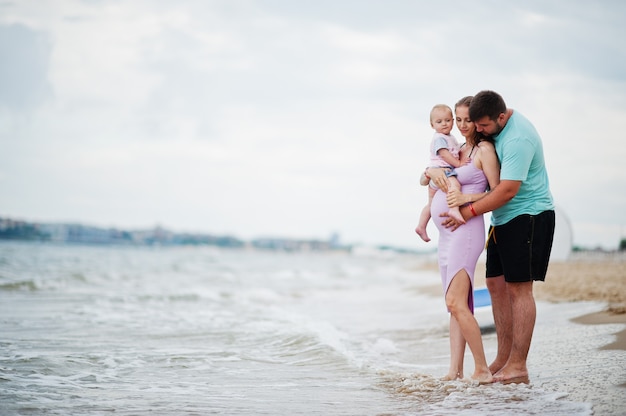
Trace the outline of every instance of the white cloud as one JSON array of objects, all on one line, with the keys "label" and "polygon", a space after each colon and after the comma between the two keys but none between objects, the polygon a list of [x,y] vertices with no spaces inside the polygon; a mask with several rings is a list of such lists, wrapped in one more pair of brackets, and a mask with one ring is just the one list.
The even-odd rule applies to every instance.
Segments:
[{"label": "white cloud", "polygon": [[[177,229],[229,232],[248,238],[261,234],[326,237],[331,231],[340,231],[346,240],[427,248],[412,232],[427,194],[417,186],[417,175],[426,163],[426,147],[432,134],[427,113],[436,101],[453,105],[458,98],[486,88],[498,90],[512,107],[529,116],[543,136],[555,196],[572,221],[577,245],[588,241],[614,248],[618,241],[605,229],[620,229],[626,202],[622,191],[626,177],[620,166],[626,155],[620,139],[621,120],[625,119],[624,46],[616,42],[623,32],[613,10],[600,4],[588,18],[576,1],[566,10],[551,10],[552,4],[505,5],[499,19],[485,26],[483,6],[457,2],[441,18],[431,19],[432,7],[411,2],[359,2],[359,14],[351,13],[355,4],[270,2],[81,2],[80,1],[18,2],[4,8],[0,25],[19,23],[41,34],[52,46],[46,74],[55,98],[27,116],[3,109],[1,122],[0,189],[3,214],[47,220],[68,219],[123,226],[162,224]],[[602,30],[581,32],[606,17]]]}]

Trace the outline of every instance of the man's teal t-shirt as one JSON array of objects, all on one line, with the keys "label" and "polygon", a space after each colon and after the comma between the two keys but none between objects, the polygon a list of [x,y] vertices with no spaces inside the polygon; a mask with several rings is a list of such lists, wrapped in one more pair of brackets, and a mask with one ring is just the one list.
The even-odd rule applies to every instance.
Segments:
[{"label": "man's teal t-shirt", "polygon": [[495,138],[495,147],[501,167],[500,180],[508,180],[521,181],[520,189],[514,198],[503,206],[492,212],[491,221],[492,225],[501,225],[506,223],[518,216],[524,214],[536,215],[544,211],[554,209],[553,199],[550,192],[548,176],[545,164],[541,138],[530,121],[516,111],[514,111],[503,130]]}]

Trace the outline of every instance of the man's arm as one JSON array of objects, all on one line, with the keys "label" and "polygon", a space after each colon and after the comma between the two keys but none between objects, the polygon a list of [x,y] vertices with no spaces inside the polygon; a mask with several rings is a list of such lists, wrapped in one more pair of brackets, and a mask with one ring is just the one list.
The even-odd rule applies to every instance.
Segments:
[{"label": "man's arm", "polygon": [[483,198],[471,204],[471,208],[468,206],[461,207],[461,213],[466,220],[476,215],[480,215],[484,213],[492,211],[504,205],[512,199],[517,193],[521,185],[521,181],[503,180]]}]

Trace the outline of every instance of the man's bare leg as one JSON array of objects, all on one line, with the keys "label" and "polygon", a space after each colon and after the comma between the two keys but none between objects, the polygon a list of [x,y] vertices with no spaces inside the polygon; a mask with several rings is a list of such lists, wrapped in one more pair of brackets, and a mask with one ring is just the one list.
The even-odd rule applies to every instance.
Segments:
[{"label": "man's bare leg", "polygon": [[485,280],[490,294],[492,305],[492,311],[496,328],[497,342],[497,356],[489,367],[490,371],[495,374],[504,367],[510,356],[512,345],[512,307],[507,285],[504,280],[504,276],[499,276],[495,277],[490,277]]},{"label": "man's bare leg", "polygon": [[494,378],[497,381],[505,383],[528,383],[528,372],[526,363],[531,343],[536,317],[536,306],[533,294],[533,281],[528,282],[514,283],[507,283],[507,285],[510,296],[512,308],[512,345],[510,354],[507,363],[498,372]]}]

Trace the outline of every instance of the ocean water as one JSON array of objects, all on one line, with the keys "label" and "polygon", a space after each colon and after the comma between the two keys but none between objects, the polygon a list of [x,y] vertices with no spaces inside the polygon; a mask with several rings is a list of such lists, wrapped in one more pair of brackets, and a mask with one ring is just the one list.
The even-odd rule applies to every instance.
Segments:
[{"label": "ocean water", "polygon": [[[533,385],[478,385],[463,381],[443,382],[438,379],[446,373],[448,362],[447,316],[442,297],[432,295],[432,286],[440,283],[436,273],[418,270],[425,258],[414,255],[360,255],[344,253],[284,253],[192,247],[97,247],[1,242],[0,247],[0,415],[450,415],[550,414],[555,415],[591,415],[593,395],[571,395],[580,387],[576,382],[560,383],[551,366],[564,347],[557,344],[578,335],[580,330],[594,331],[594,326],[574,326],[566,318],[600,308],[596,303],[570,306],[540,305],[540,315],[547,314],[546,325],[538,323],[539,347],[554,355],[537,354]],[[488,359],[495,354],[495,333],[484,334]],[[590,350],[612,340],[597,329]],[[474,366],[468,351],[465,375],[470,376]],[[557,340],[548,341],[556,327],[561,332]],[[585,371],[578,358],[578,372]],[[597,389],[605,387],[599,379]]]}]

